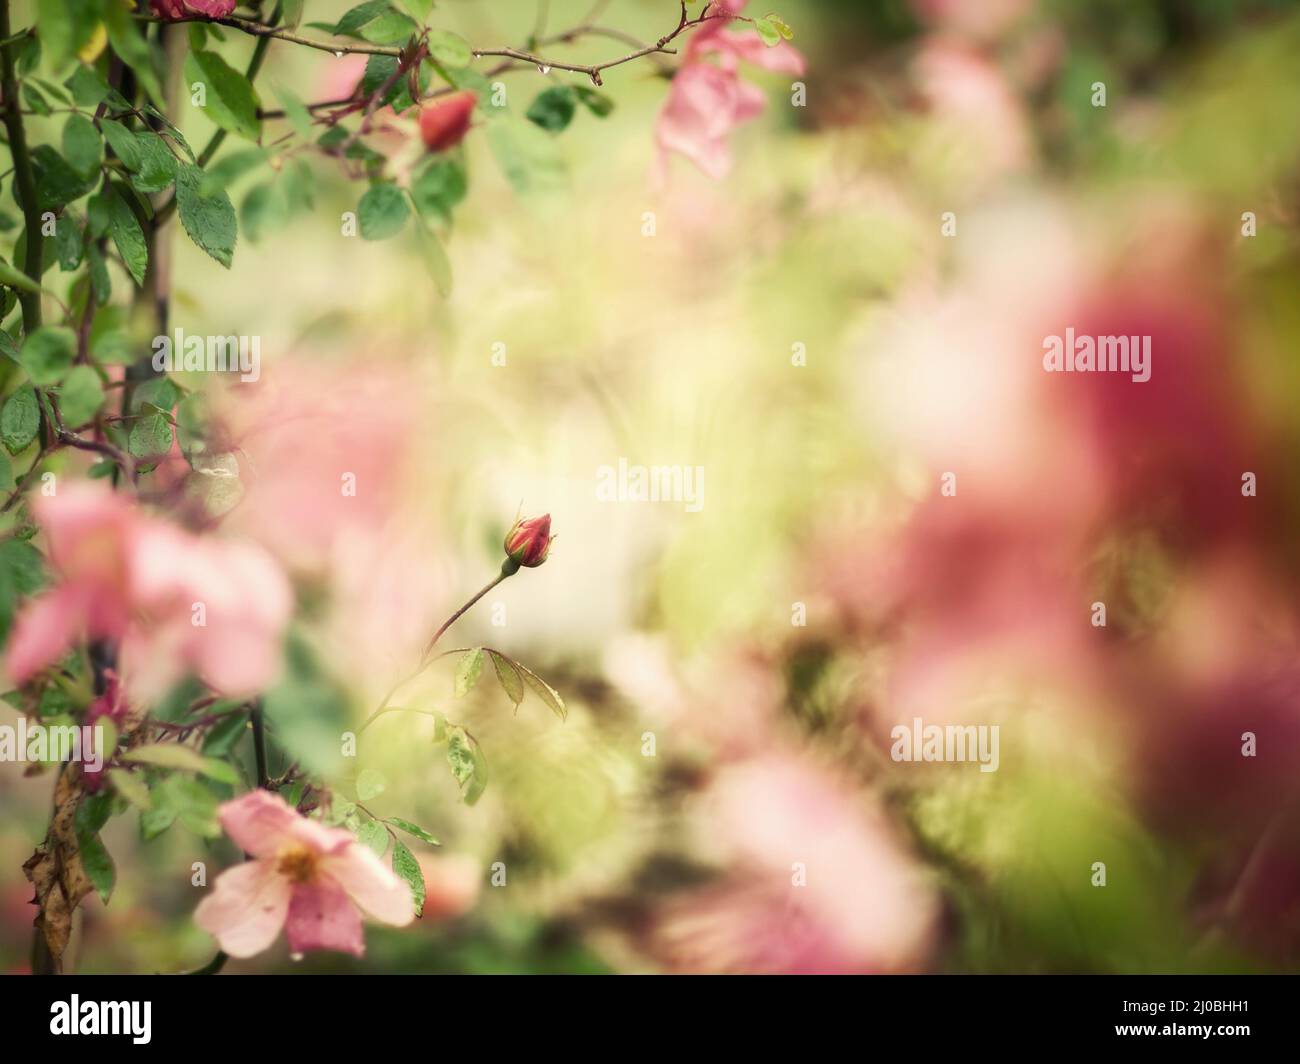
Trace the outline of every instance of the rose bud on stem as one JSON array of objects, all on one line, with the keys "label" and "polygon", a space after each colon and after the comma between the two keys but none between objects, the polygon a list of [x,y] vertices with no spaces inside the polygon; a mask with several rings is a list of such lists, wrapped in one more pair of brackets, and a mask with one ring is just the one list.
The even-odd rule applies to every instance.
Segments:
[{"label": "rose bud on stem", "polygon": [[476,96],[474,92],[466,90],[455,93],[426,105],[422,110],[419,117],[421,137],[428,151],[437,152],[446,150],[460,143],[468,132],[472,113],[476,103]]},{"label": "rose bud on stem", "polygon": [[503,545],[507,556],[498,575],[451,616],[436,632],[425,651],[426,660],[442,634],[461,616],[489,591],[523,567],[538,567],[545,561],[554,537],[550,535],[550,514],[545,514],[540,517],[516,521],[506,536]]}]

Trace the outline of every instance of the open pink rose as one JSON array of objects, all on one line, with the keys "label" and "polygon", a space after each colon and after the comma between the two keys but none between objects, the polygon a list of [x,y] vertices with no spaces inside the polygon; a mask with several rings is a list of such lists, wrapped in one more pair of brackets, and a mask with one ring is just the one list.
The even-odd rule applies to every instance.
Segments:
[{"label": "open pink rose", "polygon": [[249,861],[224,871],[194,914],[196,923],[216,938],[222,950],[234,957],[250,957],[268,948],[284,927],[292,954],[300,954],[310,950],[333,950],[362,956],[364,948],[360,908],[387,925],[404,926],[415,916],[410,889],[347,830],[328,827],[297,814],[282,798],[260,789],[223,804],[218,811],[221,824],[232,840],[251,856]]},{"label": "open pink rose", "polygon": [[[708,176],[720,180],[729,173],[731,162],[728,138],[734,126],[757,116],[765,106],[765,97],[757,87],[741,80],[737,69],[741,60],[769,70],[802,76],[806,66],[802,54],[785,41],[769,48],[754,29],[735,32],[724,29],[729,20],[721,17],[707,22],[695,32],[685,50],[684,63],[676,75],[655,129],[660,152],[659,171],[661,179],[666,176],[668,155],[674,151],[690,159]],[[740,11],[746,0],[726,0],[712,8],[720,15]],[[716,63],[709,61],[708,56],[716,56]]]},{"label": "open pink rose", "polygon": [[52,590],[29,601],[16,620],[6,654],[6,671],[17,684],[59,659],[79,638],[108,639],[121,644],[121,655],[133,695],[145,701],[157,697],[189,669],[218,690],[233,696],[252,694],[273,682],[280,660],[280,639],[293,607],[291,589],[281,570],[266,552],[252,544],[196,536],[143,511],[122,496],[93,485],[75,485],[33,503],[33,510],[45,533],[50,561],[59,578]]}]

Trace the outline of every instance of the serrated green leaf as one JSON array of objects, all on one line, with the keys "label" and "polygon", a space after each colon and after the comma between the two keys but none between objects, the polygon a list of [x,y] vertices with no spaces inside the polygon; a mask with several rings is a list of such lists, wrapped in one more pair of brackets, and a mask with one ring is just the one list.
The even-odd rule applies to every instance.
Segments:
[{"label": "serrated green leaf", "polygon": [[494,651],[489,651],[499,683],[516,708],[522,702],[525,692],[523,681],[519,672],[512,660]]},{"label": "serrated green leaf", "polygon": [[520,672],[524,681],[543,702],[562,720],[567,718],[567,709],[558,692],[539,676],[521,663],[514,662]]},{"label": "serrated green leaf", "polygon": [[107,199],[108,215],[108,230],[128,272],[138,286],[143,284],[147,266],[147,245],[142,228],[134,212],[116,188],[110,188]]},{"label": "serrated green leaf", "polygon": [[261,125],[258,112],[259,103],[256,92],[246,76],[232,67],[218,53],[207,51],[191,51],[185,62],[185,75],[188,85],[201,84],[206,87],[204,109],[209,118],[220,128],[255,141],[260,137]]},{"label": "serrated green leaf", "polygon": [[419,864],[409,849],[402,842],[393,839],[392,869],[408,886],[411,892],[414,911],[417,916],[422,915],[426,894],[425,881]]},{"label": "serrated green leaf", "polygon": [[37,329],[25,338],[19,353],[19,361],[34,384],[40,387],[47,387],[58,383],[69,370],[76,354],[76,336],[70,329],[46,326]]},{"label": "serrated green leaf", "polygon": [[173,428],[163,414],[156,414],[138,418],[132,426],[128,441],[128,449],[132,456],[140,458],[154,458],[170,453],[173,440]]},{"label": "serrated green leaf", "polygon": [[176,190],[178,209],[182,225],[193,241],[224,267],[230,268],[237,237],[237,223],[235,210],[227,194],[223,191],[211,196],[202,196],[200,189],[204,172],[194,165],[185,164],[178,166],[176,174]]},{"label": "serrated green leaf", "polygon": [[431,845],[440,845],[439,840],[433,836],[426,830],[410,821],[396,817],[388,817],[384,822]]},{"label": "serrated green leaf", "polygon": [[0,412],[0,441],[11,454],[18,454],[31,444],[38,432],[40,423],[40,410],[34,391],[30,388],[23,388],[10,395]]}]

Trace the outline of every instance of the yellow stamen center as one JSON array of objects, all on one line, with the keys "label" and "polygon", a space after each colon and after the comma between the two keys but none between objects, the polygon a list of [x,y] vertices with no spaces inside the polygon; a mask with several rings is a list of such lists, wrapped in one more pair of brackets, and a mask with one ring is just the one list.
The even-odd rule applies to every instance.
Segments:
[{"label": "yellow stamen center", "polygon": [[277,872],[298,884],[308,883],[315,878],[318,859],[314,851],[302,845],[290,844],[281,850],[277,856]]}]

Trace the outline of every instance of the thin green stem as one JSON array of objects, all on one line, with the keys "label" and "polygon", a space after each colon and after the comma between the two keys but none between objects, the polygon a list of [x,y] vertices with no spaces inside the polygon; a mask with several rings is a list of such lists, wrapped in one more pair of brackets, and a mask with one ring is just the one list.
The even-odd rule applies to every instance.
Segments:
[{"label": "thin green stem", "polygon": [[[43,241],[40,231],[40,214],[35,181],[22,118],[13,50],[17,43],[12,41],[0,49],[0,91],[3,95],[4,121],[15,172],[15,181],[22,201],[26,232],[24,272],[39,288],[42,272]],[[38,291],[19,291],[25,333],[29,335],[41,325],[41,295]],[[0,0],[0,39],[7,40],[11,37],[9,0]]]}]

